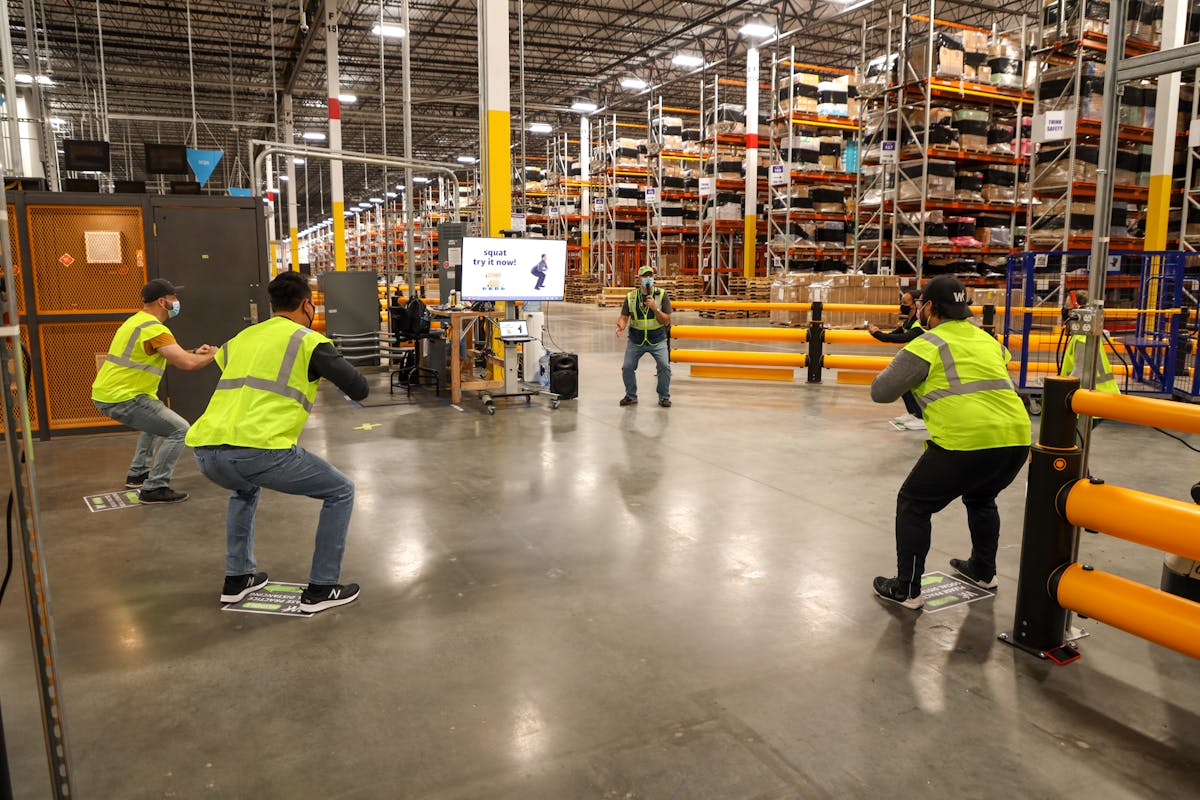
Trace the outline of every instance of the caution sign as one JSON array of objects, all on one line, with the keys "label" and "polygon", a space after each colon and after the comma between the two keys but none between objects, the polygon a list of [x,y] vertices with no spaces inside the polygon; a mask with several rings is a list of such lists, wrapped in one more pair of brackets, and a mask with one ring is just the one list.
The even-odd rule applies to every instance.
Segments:
[{"label": "caution sign", "polygon": [[75,261],[74,257],[67,253],[62,254],[57,261],[64,266],[69,268]]},{"label": "caution sign", "polygon": [[921,581],[921,591],[924,602],[924,610],[928,612],[938,612],[955,606],[995,597],[995,591],[983,589],[958,577],[939,572],[931,572],[923,575]]},{"label": "caution sign", "polygon": [[90,512],[96,512],[128,508],[140,505],[137,490],[126,490],[124,491],[85,496],[83,499]]},{"label": "caution sign", "polygon": [[269,582],[261,588],[252,592],[239,602],[222,606],[222,610],[301,617],[306,618],[312,615],[301,610],[301,595],[307,585],[290,583]]}]

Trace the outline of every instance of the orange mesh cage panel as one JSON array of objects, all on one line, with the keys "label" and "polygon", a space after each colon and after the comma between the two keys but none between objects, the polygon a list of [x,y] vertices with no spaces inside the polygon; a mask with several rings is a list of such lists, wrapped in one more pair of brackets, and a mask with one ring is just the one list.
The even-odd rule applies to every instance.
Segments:
[{"label": "orange mesh cage panel", "polygon": [[8,215],[9,223],[8,227],[10,251],[13,265],[14,285],[18,314],[25,314],[25,304],[18,239],[16,211],[14,205],[8,205]]},{"label": "orange mesh cage panel", "polygon": [[[31,378],[27,395],[29,410],[30,429],[35,431],[39,428],[36,403],[36,393]],[[30,352],[28,329],[24,324],[20,328],[22,344],[26,353]],[[10,405],[16,414],[17,398],[15,392],[11,391],[11,387],[5,386],[2,390],[8,392]],[[27,377],[32,371],[32,361],[25,361],[23,365]],[[6,426],[2,413],[0,413],[0,433],[4,432]]]},{"label": "orange mesh cage panel", "polygon": [[35,205],[27,209],[31,261],[34,275],[37,310],[38,314],[132,312],[140,307],[140,290],[146,281],[145,248],[141,208],[135,207],[94,207]]},{"label": "orange mesh cage panel", "polygon": [[112,339],[122,320],[95,322],[43,323],[39,326],[42,366],[45,383],[50,429],[114,425],[112,421],[97,410],[90,399],[91,387],[100,365],[108,351]]}]

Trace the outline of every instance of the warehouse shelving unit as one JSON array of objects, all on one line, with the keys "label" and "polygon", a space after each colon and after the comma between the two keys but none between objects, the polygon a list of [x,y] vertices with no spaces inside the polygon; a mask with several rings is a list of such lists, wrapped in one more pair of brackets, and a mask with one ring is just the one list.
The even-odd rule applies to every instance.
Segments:
[{"label": "warehouse shelving unit", "polygon": [[696,152],[687,152],[684,143],[684,131],[688,120],[700,114],[694,109],[665,106],[661,95],[657,101],[648,103],[649,132],[647,154],[647,258],[651,264],[657,265],[660,275],[683,274],[690,265],[689,251],[695,250],[697,230],[685,222],[688,211],[698,214],[699,184],[698,174],[703,163],[698,140]]},{"label": "warehouse shelving unit", "polygon": [[[745,139],[744,126],[758,122],[745,120],[743,103],[743,132],[721,132],[719,124],[723,106],[737,106],[729,103],[723,87],[745,87],[741,82],[714,76],[702,83],[701,98],[702,128],[701,149],[703,169],[701,181],[709,181],[700,187],[698,272],[709,296],[730,294],[730,276],[741,271],[741,251],[744,232],[744,177],[729,177],[733,170],[721,171],[722,161],[732,166],[736,161],[739,174],[744,166]],[[734,217],[721,218],[721,206],[728,207],[739,205],[739,213]]]}]

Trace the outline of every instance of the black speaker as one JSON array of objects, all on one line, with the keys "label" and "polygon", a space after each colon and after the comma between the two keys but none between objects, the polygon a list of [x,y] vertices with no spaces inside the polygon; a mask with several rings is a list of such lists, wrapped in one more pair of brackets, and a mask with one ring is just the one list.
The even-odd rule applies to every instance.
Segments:
[{"label": "black speaker", "polygon": [[552,353],[549,358],[550,380],[550,391],[563,399],[575,399],[578,395],[578,358],[576,353]]}]

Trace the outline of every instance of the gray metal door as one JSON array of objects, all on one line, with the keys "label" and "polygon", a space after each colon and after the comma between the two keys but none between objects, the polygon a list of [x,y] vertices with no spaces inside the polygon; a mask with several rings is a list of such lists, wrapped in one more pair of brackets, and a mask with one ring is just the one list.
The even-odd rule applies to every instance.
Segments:
[{"label": "gray metal door", "polygon": [[[154,208],[152,277],[162,277],[185,287],[180,293],[181,315],[167,322],[182,347],[190,349],[204,343],[220,346],[253,322],[269,319],[270,313],[266,290],[267,278],[264,219],[259,207],[246,201],[197,198],[196,202],[164,197]],[[215,365],[191,373],[168,367],[163,393],[170,407],[193,423],[205,409],[220,375]]]}]

